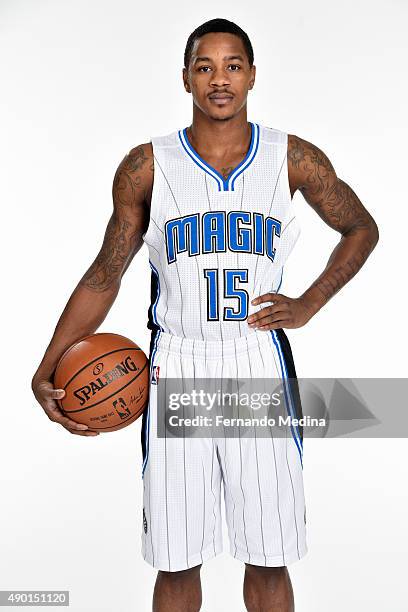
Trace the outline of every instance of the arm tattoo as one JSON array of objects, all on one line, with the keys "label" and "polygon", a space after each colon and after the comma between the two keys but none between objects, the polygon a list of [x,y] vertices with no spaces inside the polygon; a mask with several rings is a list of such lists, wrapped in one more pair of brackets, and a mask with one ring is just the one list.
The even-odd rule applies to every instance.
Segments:
[{"label": "arm tattoo", "polygon": [[[142,235],[146,222],[146,209],[145,202],[148,195],[142,173],[149,161],[143,146],[139,146],[131,150],[118,167],[113,182],[112,193],[114,204],[114,211],[107,226],[102,246],[95,260],[79,283],[96,292],[102,292],[106,290],[114,283],[118,282],[129,264],[133,256],[142,243]],[[153,172],[153,160],[147,170]]]},{"label": "arm tattoo", "polygon": [[[148,161],[143,147],[139,146],[132,150],[124,159],[117,170],[114,177],[112,193],[113,197],[115,203],[122,207],[131,207],[135,201],[135,197],[138,190],[142,189],[144,197],[146,197],[142,181],[142,177],[140,172]],[[150,169],[153,169],[151,164]]]},{"label": "arm tattoo", "polygon": [[103,244],[101,250],[93,263],[79,283],[90,289],[98,292],[105,291],[113,282],[119,278],[130,252],[130,247],[128,233],[131,224],[125,219],[119,222],[115,219],[115,215],[112,215],[107,227]]},{"label": "arm tattoo", "polygon": [[361,229],[369,229],[371,225],[371,216],[362,205],[353,191],[347,184],[340,179],[337,179],[325,195],[321,205],[322,209],[327,211],[332,225],[340,230],[342,230],[350,235]]},{"label": "arm tattoo", "polygon": [[312,284],[312,288],[316,287],[327,301],[343,287],[352,277],[356,275],[370,254],[373,248],[372,241],[365,240],[359,249],[346,260],[346,262],[335,267]]},{"label": "arm tattoo", "polygon": [[374,220],[351,188],[345,182],[338,178],[330,161],[322,151],[313,145],[295,136],[290,136],[288,144],[288,169],[296,188],[299,188],[306,200],[311,206],[328,225],[342,234],[342,238],[329,260],[327,268],[309,289],[317,288],[323,297],[327,301],[345,285],[361,268],[375,246],[378,239],[378,231]]},{"label": "arm tattoo", "polygon": [[338,178],[330,161],[324,153],[315,146],[293,135],[289,140],[288,153],[289,172],[295,176],[296,183],[306,200],[329,226],[343,233],[355,231],[372,227],[373,219],[350,187],[345,182]]}]

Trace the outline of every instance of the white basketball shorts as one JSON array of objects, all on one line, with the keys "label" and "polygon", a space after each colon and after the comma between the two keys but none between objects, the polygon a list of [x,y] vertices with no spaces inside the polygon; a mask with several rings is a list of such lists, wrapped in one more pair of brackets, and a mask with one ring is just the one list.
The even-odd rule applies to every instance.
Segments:
[{"label": "white basketball shorts", "polygon": [[288,415],[301,418],[300,398],[287,383],[289,378],[297,380],[289,342],[283,329],[268,331],[256,330],[245,336],[225,341],[208,341],[179,337],[159,330],[153,331],[150,353],[150,370],[151,376],[149,404],[142,419],[143,486],[142,555],[155,569],[173,572],[194,567],[222,552],[221,497],[223,490],[230,554],[242,562],[262,566],[285,566],[302,558],[306,553],[306,521],[302,456],[303,434],[299,428],[292,427],[288,436],[274,437],[272,430],[269,437],[165,437],[157,436],[158,394],[157,379],[174,378],[279,378],[282,382]]}]

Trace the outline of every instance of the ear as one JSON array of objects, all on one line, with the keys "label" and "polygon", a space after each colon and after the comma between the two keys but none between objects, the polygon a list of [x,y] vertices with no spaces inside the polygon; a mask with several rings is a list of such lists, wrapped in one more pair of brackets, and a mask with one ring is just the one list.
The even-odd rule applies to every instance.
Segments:
[{"label": "ear", "polygon": [[249,83],[249,90],[250,90],[254,87],[256,74],[256,67],[254,64],[251,68],[251,77]]},{"label": "ear", "polygon": [[191,90],[188,79],[188,73],[185,67],[183,67],[182,71],[182,75],[184,87],[186,91],[186,92],[191,93]]}]

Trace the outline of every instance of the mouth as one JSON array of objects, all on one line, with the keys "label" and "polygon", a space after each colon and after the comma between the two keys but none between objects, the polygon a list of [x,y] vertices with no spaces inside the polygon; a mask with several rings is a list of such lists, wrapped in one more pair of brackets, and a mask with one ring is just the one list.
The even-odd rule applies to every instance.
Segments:
[{"label": "mouth", "polygon": [[209,98],[213,104],[215,104],[218,106],[223,106],[228,104],[232,101],[233,97],[231,94],[223,93],[214,93],[209,95]]}]

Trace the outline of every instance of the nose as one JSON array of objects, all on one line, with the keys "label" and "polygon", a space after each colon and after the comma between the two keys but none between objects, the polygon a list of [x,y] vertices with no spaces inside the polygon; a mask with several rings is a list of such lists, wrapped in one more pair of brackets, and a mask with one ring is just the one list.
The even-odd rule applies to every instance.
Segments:
[{"label": "nose", "polygon": [[211,78],[211,82],[210,84],[215,87],[220,87],[230,85],[230,81],[228,73],[224,70],[220,68],[214,68],[212,72]]}]

